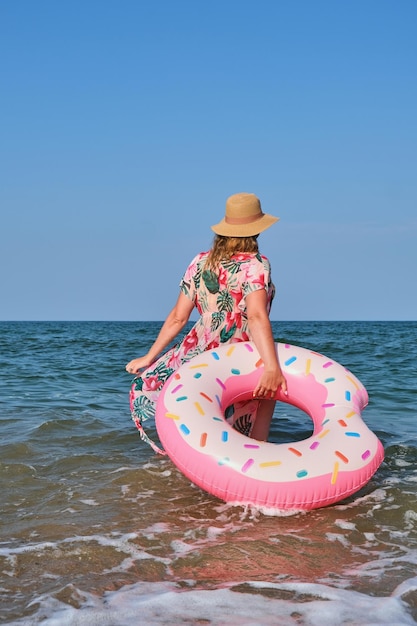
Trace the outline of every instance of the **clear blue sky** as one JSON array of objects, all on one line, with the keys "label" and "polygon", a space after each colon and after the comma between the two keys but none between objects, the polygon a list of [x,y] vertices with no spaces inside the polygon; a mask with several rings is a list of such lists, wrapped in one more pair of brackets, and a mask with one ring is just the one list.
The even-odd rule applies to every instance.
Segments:
[{"label": "clear blue sky", "polygon": [[261,250],[271,259],[277,294],[271,317],[275,320],[417,320],[417,0],[6,0],[0,0],[0,217],[0,320],[162,320],[175,302],[182,273],[194,254],[212,245],[210,225],[222,219],[226,196],[243,190],[260,196],[264,210],[281,217],[280,222],[260,237]]}]

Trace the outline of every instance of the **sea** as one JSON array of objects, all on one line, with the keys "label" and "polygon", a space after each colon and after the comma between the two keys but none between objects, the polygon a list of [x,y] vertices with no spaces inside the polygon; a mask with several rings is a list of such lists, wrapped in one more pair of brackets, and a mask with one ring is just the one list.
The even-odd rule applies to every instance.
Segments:
[{"label": "sea", "polygon": [[[349,498],[329,507],[306,512],[290,512],[227,504],[197,487],[181,474],[166,456],[157,455],[139,437],[129,413],[128,394],[132,378],[124,370],[126,362],[146,352],[161,326],[160,322],[0,322],[0,622],[4,624],[56,626],[105,625],[270,626],[403,625],[417,622],[417,322],[300,322],[274,321],[274,339],[318,351],[350,369],[366,385],[370,400],[362,418],[384,443],[385,460],[367,485]],[[299,441],[311,435],[311,418],[292,406],[277,403],[271,431],[271,441]],[[157,439],[154,423],[149,423],[148,434]]]}]

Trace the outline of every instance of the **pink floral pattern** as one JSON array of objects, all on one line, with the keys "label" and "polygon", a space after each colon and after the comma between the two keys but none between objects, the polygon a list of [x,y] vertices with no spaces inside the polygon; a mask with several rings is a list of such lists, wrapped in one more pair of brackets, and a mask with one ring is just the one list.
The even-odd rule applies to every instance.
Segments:
[{"label": "pink floral pattern", "polygon": [[186,361],[206,350],[215,348],[221,344],[251,340],[247,319],[245,299],[248,294],[259,289],[265,289],[268,297],[268,313],[276,290],[271,280],[270,262],[266,257],[260,254],[244,253],[236,254],[229,260],[222,263],[217,273],[205,269],[208,252],[198,253],[189,265],[180,283],[180,288],[184,294],[192,300],[200,316],[196,323],[180,342],[171,348],[138,377],[133,382],[130,395],[130,405],[133,419],[139,430],[142,439],[146,441],[158,452],[163,452],[149,438],[144,431],[141,423],[155,415],[155,404],[162,386],[172,373]]}]

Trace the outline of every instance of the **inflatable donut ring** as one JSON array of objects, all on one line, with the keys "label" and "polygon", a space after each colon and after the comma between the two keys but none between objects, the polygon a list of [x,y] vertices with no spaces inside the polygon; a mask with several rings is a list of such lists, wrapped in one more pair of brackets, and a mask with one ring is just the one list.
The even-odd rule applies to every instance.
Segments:
[{"label": "inflatable donut ring", "polygon": [[306,412],[313,420],[313,435],[302,441],[280,444],[254,440],[234,430],[224,417],[227,407],[238,401],[250,399],[263,368],[257,349],[251,341],[225,345],[197,356],[179,368],[164,385],[156,406],[156,425],[159,437],[169,457],[182,473],[198,486],[226,502],[285,510],[310,510],[335,503],[356,492],[369,481],[383,460],[384,454],[382,443],[361,419],[361,412],[368,402],[368,394],[361,382],[345,368],[333,360],[304,348],[285,344],[276,344],[281,366],[288,384],[288,397],[278,390],[276,399],[291,404]]}]

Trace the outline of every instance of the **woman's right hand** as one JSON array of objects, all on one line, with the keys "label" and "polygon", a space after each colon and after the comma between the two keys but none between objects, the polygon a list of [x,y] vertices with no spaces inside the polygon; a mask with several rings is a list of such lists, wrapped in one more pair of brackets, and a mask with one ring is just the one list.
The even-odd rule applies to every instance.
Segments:
[{"label": "woman's right hand", "polygon": [[262,375],[256,387],[253,392],[253,396],[258,399],[271,399],[275,398],[276,393],[280,387],[283,393],[287,396],[287,383],[285,378],[280,369],[276,370],[265,370]]},{"label": "woman's right hand", "polygon": [[151,361],[147,355],[132,360],[127,364],[125,368],[128,373],[136,375],[140,373],[140,371],[145,369],[151,365]]}]

